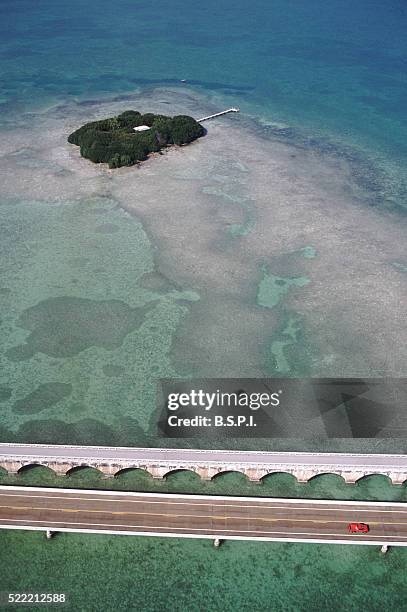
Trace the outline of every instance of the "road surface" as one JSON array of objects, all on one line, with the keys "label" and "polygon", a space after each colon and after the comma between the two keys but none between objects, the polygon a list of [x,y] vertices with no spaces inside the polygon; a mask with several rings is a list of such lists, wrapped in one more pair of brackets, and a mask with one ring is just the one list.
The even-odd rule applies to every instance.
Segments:
[{"label": "road surface", "polygon": [[[5,528],[127,534],[230,539],[270,540],[345,543],[407,545],[407,504],[376,502],[347,502],[320,500],[230,497],[135,493],[104,491],[54,489],[4,486],[0,488],[0,527]],[[348,522],[364,522],[370,524],[369,534],[349,534],[347,528]]]},{"label": "road surface", "polygon": [[276,452],[180,449],[117,447],[83,446],[0,443],[0,458],[11,459],[31,459],[40,458],[50,460],[101,460],[108,462],[133,461],[138,464],[144,462],[148,464],[201,464],[210,466],[229,465],[243,466],[251,465],[262,466],[274,466],[289,465],[301,468],[314,467],[353,469],[365,469],[373,473],[378,473],[395,470],[407,471],[407,455],[387,454],[324,453],[304,452]]}]

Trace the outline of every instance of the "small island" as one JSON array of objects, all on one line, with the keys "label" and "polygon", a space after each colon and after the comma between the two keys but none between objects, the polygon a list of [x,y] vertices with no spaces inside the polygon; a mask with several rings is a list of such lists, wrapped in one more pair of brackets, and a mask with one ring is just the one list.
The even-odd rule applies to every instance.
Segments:
[{"label": "small island", "polygon": [[80,155],[96,163],[107,163],[111,169],[123,166],[130,166],[147,159],[149,153],[158,152],[171,145],[185,145],[204,135],[206,130],[193,118],[186,115],[180,115],[171,117],[149,113],[143,114],[137,111],[129,110],[117,116],[97,121],[87,123],[69,135],[68,142],[80,146]]}]

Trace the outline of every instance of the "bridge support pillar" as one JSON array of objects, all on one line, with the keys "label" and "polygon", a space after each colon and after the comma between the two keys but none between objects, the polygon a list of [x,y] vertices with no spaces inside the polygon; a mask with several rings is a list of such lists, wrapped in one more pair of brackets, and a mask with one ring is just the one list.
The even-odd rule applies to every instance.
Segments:
[{"label": "bridge support pillar", "polygon": [[305,484],[307,483],[309,479],[313,477],[315,475],[313,472],[309,472],[305,470],[300,470],[302,471],[291,471],[290,473],[297,479],[298,483]]},{"label": "bridge support pillar", "polygon": [[345,472],[340,474],[344,479],[346,484],[356,484],[356,481],[362,477],[363,477],[363,474],[359,473],[351,472]]},{"label": "bridge support pillar", "polygon": [[262,479],[263,473],[253,468],[249,468],[244,471],[245,476],[249,479],[248,480],[254,483],[262,484],[261,477]]},{"label": "bridge support pillar", "polygon": [[215,468],[198,466],[199,467],[196,467],[194,471],[199,475],[202,480],[206,481],[210,481],[218,472]]},{"label": "bridge support pillar", "polygon": [[46,539],[49,540],[53,537],[54,533],[54,532],[49,529],[47,529],[46,532]]},{"label": "bridge support pillar", "polygon": [[72,469],[72,465],[68,463],[58,462],[44,462],[40,465],[45,465],[54,471],[55,474],[59,476],[65,476],[70,469]]},{"label": "bridge support pillar", "polygon": [[117,466],[114,466],[106,464],[105,465],[101,464],[95,464],[95,465],[91,467],[95,467],[97,469],[102,473],[102,477],[103,479],[110,478],[114,477],[114,476],[118,469]]},{"label": "bridge support pillar", "polygon": [[220,546],[222,542],[220,538],[215,538],[213,542],[214,547],[216,548],[220,547]]},{"label": "bridge support pillar", "polygon": [[171,468],[166,467],[152,466],[147,468],[153,479],[160,479],[162,480],[166,474],[170,471],[171,471]]},{"label": "bridge support pillar", "polygon": [[402,485],[406,479],[406,474],[404,473],[391,473],[388,475],[393,485]]},{"label": "bridge support pillar", "polygon": [[11,461],[5,461],[0,464],[0,468],[1,467],[7,470],[9,476],[10,475],[17,475],[19,470],[23,467],[23,463],[19,462]]},{"label": "bridge support pillar", "polygon": [[381,548],[381,552],[382,554],[386,554],[388,552],[389,546],[388,544],[383,544]]}]

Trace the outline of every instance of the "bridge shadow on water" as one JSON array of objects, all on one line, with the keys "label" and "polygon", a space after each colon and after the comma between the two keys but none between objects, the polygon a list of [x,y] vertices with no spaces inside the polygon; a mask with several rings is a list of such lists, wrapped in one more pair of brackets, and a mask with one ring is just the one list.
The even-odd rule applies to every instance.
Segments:
[{"label": "bridge shadow on water", "polygon": [[380,474],[363,477],[355,484],[346,484],[340,476],[329,474],[317,475],[306,483],[299,483],[294,476],[286,473],[278,473],[267,475],[259,482],[251,482],[244,474],[237,472],[226,472],[219,474],[209,481],[202,480],[195,472],[187,470],[175,470],[168,473],[164,479],[155,479],[144,469],[130,469],[122,470],[113,477],[107,477],[95,468],[80,467],[70,470],[66,476],[57,475],[49,468],[37,465],[22,467],[18,474],[9,474],[0,467],[0,485],[58,487],[69,488],[108,489],[115,490],[166,493],[275,497],[379,501],[407,501],[407,483],[400,485],[392,485],[389,478]]}]

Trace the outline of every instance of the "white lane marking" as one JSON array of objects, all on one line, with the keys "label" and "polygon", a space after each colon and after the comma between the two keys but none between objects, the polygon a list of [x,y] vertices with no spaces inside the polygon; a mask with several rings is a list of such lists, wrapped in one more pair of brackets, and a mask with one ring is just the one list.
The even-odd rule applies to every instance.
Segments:
[{"label": "white lane marking", "polygon": [[[220,533],[249,533],[254,534],[258,533],[287,535],[324,536],[354,537],[354,534],[339,533],[341,534],[307,532],[277,531],[265,531],[230,529],[225,529],[182,527],[168,527],[170,526],[161,527],[154,525],[136,525],[93,523],[74,522],[64,521],[52,521],[30,520],[26,524],[35,523],[41,523],[45,525],[82,525],[94,527],[112,527],[131,529],[150,529],[154,530],[161,529],[167,529],[193,532],[198,531]],[[371,535],[370,532],[368,538],[380,538],[385,539],[389,537],[394,537],[407,539],[407,535],[405,536],[393,535],[389,536],[381,535]],[[25,522],[25,519],[12,519],[16,522]],[[11,519],[0,519],[0,521],[5,521]]]},{"label": "white lane marking", "polygon": [[[165,499],[154,501],[153,500],[143,501],[143,499],[128,500],[124,500],[120,498],[114,499],[116,493],[112,493],[112,499],[107,500],[112,503],[116,502],[121,503],[138,503],[177,505],[230,508],[263,509],[271,509],[275,510],[280,509],[289,511],[292,509],[286,506],[271,505],[267,506],[263,504],[256,506],[258,498],[253,501],[249,498],[246,498],[252,503],[242,504],[235,504],[199,503],[191,501],[180,502],[178,501],[169,501]],[[48,495],[28,495],[21,493],[11,494],[3,493],[0,488],[0,497],[9,497],[13,498],[18,497],[25,497],[29,499],[62,499],[68,501],[73,500],[105,502],[108,501],[103,498],[82,496],[74,497],[68,495],[64,496]],[[359,509],[359,511],[364,513],[368,512],[387,513],[396,513],[407,514],[407,504],[405,504],[405,510]],[[318,510],[321,512],[333,512],[335,511],[356,513],[358,509],[344,509],[333,507],[331,508],[322,508]],[[308,510],[312,509],[312,505],[308,506],[295,507],[296,510]],[[337,502],[333,499],[331,506]],[[357,506],[358,502],[354,504]]]}]

